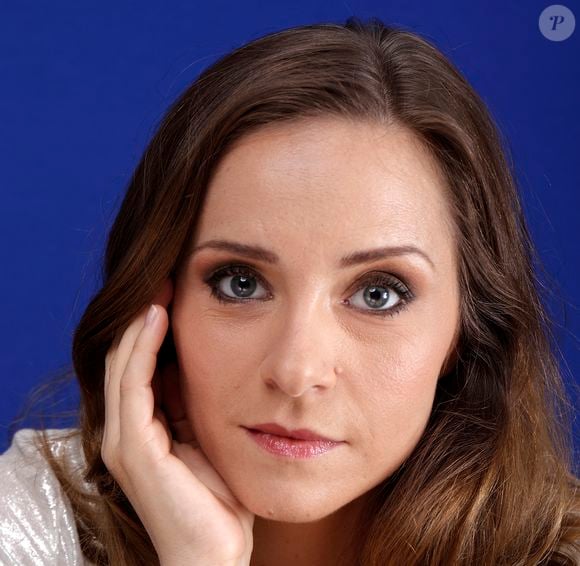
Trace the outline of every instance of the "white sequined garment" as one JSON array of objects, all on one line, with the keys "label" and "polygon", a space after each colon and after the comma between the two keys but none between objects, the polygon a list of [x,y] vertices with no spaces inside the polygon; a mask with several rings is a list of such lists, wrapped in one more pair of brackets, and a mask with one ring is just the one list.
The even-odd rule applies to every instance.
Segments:
[{"label": "white sequined garment", "polygon": [[[46,459],[33,443],[34,429],[21,429],[13,437],[11,446],[0,457],[0,561],[1,565],[36,566],[86,566],[91,564],[82,554],[79,543],[77,530],[70,505]],[[84,463],[79,437],[68,440],[58,440],[53,443],[53,452],[57,455],[64,453],[73,465],[81,469]],[[47,430],[50,437],[67,430]]]}]

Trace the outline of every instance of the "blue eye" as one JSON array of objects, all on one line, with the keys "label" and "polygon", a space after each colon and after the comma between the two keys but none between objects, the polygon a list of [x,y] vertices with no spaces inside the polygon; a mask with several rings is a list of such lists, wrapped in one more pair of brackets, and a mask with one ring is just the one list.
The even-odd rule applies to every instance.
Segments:
[{"label": "blue eye", "polygon": [[[352,297],[361,295],[362,299],[355,306],[360,310],[367,312],[372,315],[383,315],[393,316],[407,307],[413,296],[407,286],[403,284],[400,280],[389,274],[383,273],[375,273],[363,280],[362,285],[356,293]],[[348,300],[349,304],[354,304],[354,301]],[[370,310],[365,308],[365,304]]]},{"label": "blue eye", "polygon": [[[355,297],[362,293],[360,300],[352,301],[348,299],[345,303],[354,305],[356,309],[374,316],[393,316],[407,307],[414,297],[409,288],[397,278],[387,273],[376,272],[368,275],[362,280],[356,292],[350,297]],[[258,300],[270,300],[272,296],[263,284],[261,277],[250,268],[243,265],[228,265],[214,272],[204,280],[210,289],[211,295],[223,304],[241,304]],[[254,292],[261,286],[264,290],[259,297],[253,296]]]},{"label": "blue eye", "polygon": [[[257,281],[260,279],[250,270],[244,266],[230,265],[213,273],[206,282],[210,287],[213,296],[223,302],[241,302],[235,299],[245,299],[251,296],[257,287]],[[226,294],[231,292],[233,296]],[[251,298],[256,300],[256,297]]]}]

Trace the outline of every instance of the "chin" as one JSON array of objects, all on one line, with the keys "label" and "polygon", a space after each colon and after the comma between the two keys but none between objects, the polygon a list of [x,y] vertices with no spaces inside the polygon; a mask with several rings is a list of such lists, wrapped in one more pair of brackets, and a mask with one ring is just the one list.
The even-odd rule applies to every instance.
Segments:
[{"label": "chin", "polygon": [[339,507],[334,506],[322,507],[311,506],[305,507],[300,500],[298,504],[291,502],[274,503],[271,501],[263,501],[253,506],[252,512],[257,516],[267,520],[290,523],[306,523],[318,521],[334,513]]},{"label": "chin", "polygon": [[343,498],[337,498],[336,492],[327,492],[327,486],[322,486],[313,495],[312,490],[305,490],[297,483],[294,489],[281,489],[271,490],[265,489],[257,482],[256,487],[250,488],[246,483],[240,492],[232,487],[233,491],[237,498],[246,508],[257,516],[268,520],[293,523],[304,523],[317,521],[330,515],[351,501]]}]

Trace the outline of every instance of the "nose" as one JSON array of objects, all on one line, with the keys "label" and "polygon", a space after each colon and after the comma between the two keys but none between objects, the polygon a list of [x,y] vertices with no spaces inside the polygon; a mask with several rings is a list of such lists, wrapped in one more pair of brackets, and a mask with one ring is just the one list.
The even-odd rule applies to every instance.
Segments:
[{"label": "nose", "polygon": [[290,397],[297,398],[313,393],[320,393],[335,388],[337,375],[344,370],[340,367],[336,367],[335,352],[333,348],[332,331],[329,324],[320,313],[321,309],[312,308],[309,313],[302,311],[291,318],[283,318],[283,329],[270,344],[269,354],[262,365],[261,374],[263,381],[269,390],[278,390]]}]

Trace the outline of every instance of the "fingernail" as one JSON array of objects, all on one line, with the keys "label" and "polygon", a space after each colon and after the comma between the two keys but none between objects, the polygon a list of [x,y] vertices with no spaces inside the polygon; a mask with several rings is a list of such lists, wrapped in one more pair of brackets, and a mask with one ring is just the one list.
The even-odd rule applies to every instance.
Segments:
[{"label": "fingernail", "polygon": [[154,323],[157,317],[158,313],[157,308],[153,305],[151,305],[146,317],[145,325],[150,326]]}]

